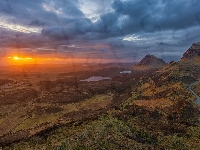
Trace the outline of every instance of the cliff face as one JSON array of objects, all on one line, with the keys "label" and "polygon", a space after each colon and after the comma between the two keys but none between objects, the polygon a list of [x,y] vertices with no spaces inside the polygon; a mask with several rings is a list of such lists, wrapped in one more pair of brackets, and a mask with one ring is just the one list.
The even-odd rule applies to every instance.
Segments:
[{"label": "cliff face", "polygon": [[184,53],[182,58],[181,59],[183,60],[193,58],[199,56],[200,58],[200,42],[196,42],[198,43],[193,43],[191,47]]},{"label": "cliff face", "polygon": [[163,59],[158,58],[153,55],[149,55],[149,54],[147,55],[137,64],[133,66],[133,69],[142,70],[157,69],[161,68],[167,65],[167,63],[162,60]]}]

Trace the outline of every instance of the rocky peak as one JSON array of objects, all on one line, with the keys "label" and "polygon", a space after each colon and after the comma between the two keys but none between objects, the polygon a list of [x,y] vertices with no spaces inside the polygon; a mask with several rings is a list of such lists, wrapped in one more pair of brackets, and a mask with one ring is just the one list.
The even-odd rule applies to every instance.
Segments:
[{"label": "rocky peak", "polygon": [[165,63],[162,59],[156,57],[153,55],[147,54],[149,55],[147,55],[137,64],[140,65],[147,65],[158,64],[156,63],[166,65],[166,61]]},{"label": "rocky peak", "polygon": [[149,55],[147,55],[137,64],[132,68],[142,70],[150,69],[161,68],[165,66],[166,64],[167,66],[167,63],[161,59],[156,57],[153,55],[147,54]]},{"label": "rocky peak", "polygon": [[200,56],[200,42],[196,42],[198,43],[193,43],[191,47],[184,53],[182,59],[181,57],[182,61],[184,59],[192,58],[196,56]]}]

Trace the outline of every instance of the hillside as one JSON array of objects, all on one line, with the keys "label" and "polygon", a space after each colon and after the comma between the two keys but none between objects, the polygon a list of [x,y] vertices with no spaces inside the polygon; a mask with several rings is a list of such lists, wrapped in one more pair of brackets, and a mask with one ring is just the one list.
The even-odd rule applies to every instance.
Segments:
[{"label": "hillside", "polygon": [[193,43],[191,47],[184,53],[182,58],[181,59],[181,60],[194,59],[196,57],[200,57],[200,42],[196,42],[198,43]]},{"label": "hillside", "polygon": [[[200,134],[200,108],[195,102],[195,96],[187,89],[190,84],[200,79],[200,64],[195,61],[199,59],[198,51],[192,53],[196,57],[188,57],[183,53],[184,58],[177,62],[173,62],[163,66],[160,70],[135,74],[114,77],[113,80],[87,83],[81,82],[74,83],[73,77],[58,77],[53,81],[38,81],[36,85],[34,82],[28,91],[17,89],[16,94],[10,94],[14,91],[7,90],[8,93],[3,93],[6,98],[12,98],[5,104],[1,103],[2,117],[0,121],[11,120],[18,121],[19,125],[5,124],[4,129],[15,128],[8,134],[0,137],[0,141],[3,149],[71,149],[182,149],[191,149],[198,150],[200,146],[199,140]],[[33,97],[29,97],[34,104],[23,102],[15,106],[16,102],[21,98],[26,97],[26,93],[30,93]],[[147,56],[139,65],[147,65],[149,60],[156,62],[154,56]],[[14,83],[10,78],[1,84]],[[17,106],[20,113],[17,116],[15,112]],[[10,112],[4,108],[5,105],[10,107]],[[198,93],[197,86],[193,89]],[[5,118],[7,113],[11,118]],[[5,103],[5,98],[0,101]],[[31,136],[24,136],[27,134]]]}]

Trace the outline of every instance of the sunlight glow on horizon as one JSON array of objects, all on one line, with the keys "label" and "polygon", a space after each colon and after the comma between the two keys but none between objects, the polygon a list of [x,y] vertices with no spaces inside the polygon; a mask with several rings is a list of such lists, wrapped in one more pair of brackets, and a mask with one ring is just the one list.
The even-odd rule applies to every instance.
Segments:
[{"label": "sunlight glow on horizon", "polygon": [[[90,64],[96,63],[94,64],[111,63],[119,63],[119,61],[114,59],[95,59],[88,58],[90,59],[82,58],[67,58],[49,57],[38,57],[22,56],[14,55],[10,54],[12,55],[3,58],[4,64],[11,65],[18,65],[35,64],[69,64],[80,63],[85,64],[92,63]],[[128,61],[122,60],[121,59],[120,63],[126,62]]]},{"label": "sunlight glow on horizon", "polygon": [[34,58],[24,58],[27,60],[32,60]]},{"label": "sunlight glow on horizon", "polygon": [[15,63],[26,63],[24,64],[28,63],[33,62],[32,60],[34,59],[30,57],[21,57],[14,55],[15,56],[11,56],[5,57],[10,61],[8,62]]}]

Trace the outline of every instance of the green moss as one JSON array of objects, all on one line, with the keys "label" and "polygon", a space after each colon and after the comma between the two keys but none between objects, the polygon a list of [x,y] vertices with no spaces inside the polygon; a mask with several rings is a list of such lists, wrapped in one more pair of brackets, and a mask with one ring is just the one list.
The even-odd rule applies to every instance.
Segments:
[{"label": "green moss", "polygon": [[120,110],[124,110],[124,108],[134,101],[135,100],[136,100],[138,96],[135,92],[130,98],[127,98],[129,99],[125,101],[119,106]]},{"label": "green moss", "polygon": [[179,150],[189,150],[189,147],[187,143],[187,139],[182,137],[179,137],[175,135],[171,136],[165,136],[161,138],[163,139],[160,139],[160,143],[164,149]]}]

